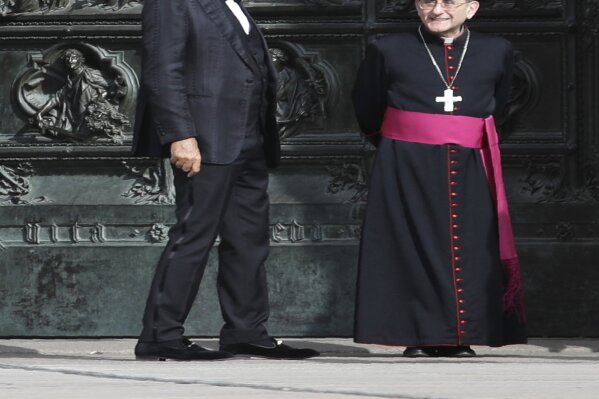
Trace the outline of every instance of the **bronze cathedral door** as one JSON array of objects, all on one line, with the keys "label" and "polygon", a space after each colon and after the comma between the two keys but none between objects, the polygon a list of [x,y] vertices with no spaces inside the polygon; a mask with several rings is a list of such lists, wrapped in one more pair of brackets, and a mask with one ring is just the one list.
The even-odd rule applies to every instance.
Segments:
[{"label": "bronze cathedral door", "polygon": [[[139,86],[141,0],[0,0],[0,332],[0,336],[137,336],[141,314],[151,275],[171,224],[173,200],[172,178],[168,164],[161,160],[132,158],[129,154],[136,96]],[[366,44],[379,35],[413,29],[418,25],[412,0],[249,0],[243,2],[264,30],[279,74],[277,115],[283,146],[283,164],[271,174],[271,255],[267,264],[273,311],[269,329],[276,335],[351,336],[360,222],[367,193],[368,172],[373,150],[359,135],[348,95]],[[524,274],[531,336],[595,336],[599,330],[598,268],[599,244],[599,0],[488,0],[471,28],[500,35],[514,42],[517,61],[508,118],[501,123],[506,182]],[[221,323],[214,286],[216,264],[212,258],[194,312],[213,315],[200,323],[192,312],[188,325],[191,335],[216,335]]]}]

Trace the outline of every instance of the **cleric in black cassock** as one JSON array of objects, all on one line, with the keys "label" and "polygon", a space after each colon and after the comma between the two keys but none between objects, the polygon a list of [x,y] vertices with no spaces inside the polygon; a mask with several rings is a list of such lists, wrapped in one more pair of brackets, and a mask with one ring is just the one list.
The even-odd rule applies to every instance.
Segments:
[{"label": "cleric in black cassock", "polygon": [[[405,356],[475,356],[469,345],[499,346],[526,342],[523,317],[503,308],[502,299],[506,281],[499,254],[497,215],[493,196],[478,149],[452,144],[424,144],[381,137],[380,132],[387,108],[430,114],[460,115],[481,118],[500,113],[508,101],[513,65],[511,44],[503,39],[470,31],[462,24],[478,11],[478,2],[416,0],[416,7],[423,23],[418,30],[384,37],[369,45],[357,77],[353,93],[354,105],[361,130],[378,147],[371,175],[368,201],[364,221],[360,254],[355,329],[355,342],[407,346]],[[439,97],[453,97],[453,103]]]}]

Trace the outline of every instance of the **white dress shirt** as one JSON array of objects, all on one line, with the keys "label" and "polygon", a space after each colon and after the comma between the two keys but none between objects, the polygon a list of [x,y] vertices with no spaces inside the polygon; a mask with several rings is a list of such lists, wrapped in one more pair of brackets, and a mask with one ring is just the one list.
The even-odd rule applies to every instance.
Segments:
[{"label": "white dress shirt", "polygon": [[248,19],[242,10],[237,2],[233,0],[226,0],[226,4],[238,20],[247,36],[250,31],[250,24]]}]

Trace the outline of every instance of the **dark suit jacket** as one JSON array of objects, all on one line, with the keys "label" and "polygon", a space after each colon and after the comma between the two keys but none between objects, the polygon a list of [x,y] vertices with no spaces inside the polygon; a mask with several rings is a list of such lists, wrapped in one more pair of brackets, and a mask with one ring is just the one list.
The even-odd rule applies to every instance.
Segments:
[{"label": "dark suit jacket", "polygon": [[[257,65],[250,53],[246,39],[241,37],[232,20],[226,13],[230,11],[223,0],[145,0],[142,14],[143,42],[141,85],[138,98],[134,131],[133,151],[136,156],[168,156],[169,143],[191,137],[197,138],[202,156],[202,163],[228,164],[234,161],[240,153],[249,117],[249,103],[251,86],[258,83],[256,76],[260,76]],[[269,71],[267,92],[268,108],[265,119],[261,124],[267,162],[270,167],[277,166],[280,156],[279,138],[275,120],[276,104],[276,72],[269,60],[268,67]]]}]

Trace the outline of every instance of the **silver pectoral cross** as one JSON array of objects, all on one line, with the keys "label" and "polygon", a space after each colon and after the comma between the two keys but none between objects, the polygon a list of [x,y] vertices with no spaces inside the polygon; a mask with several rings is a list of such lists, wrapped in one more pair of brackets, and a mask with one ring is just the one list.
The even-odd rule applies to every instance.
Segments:
[{"label": "silver pectoral cross", "polygon": [[446,112],[450,112],[454,111],[454,103],[457,102],[461,102],[463,97],[459,96],[453,96],[453,90],[448,88],[444,92],[444,96],[442,97],[436,97],[436,102],[440,103],[444,101],[444,111]]}]

